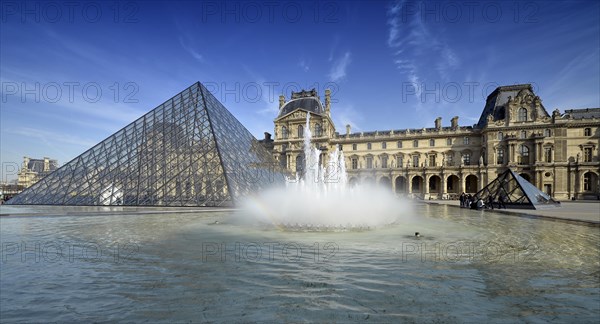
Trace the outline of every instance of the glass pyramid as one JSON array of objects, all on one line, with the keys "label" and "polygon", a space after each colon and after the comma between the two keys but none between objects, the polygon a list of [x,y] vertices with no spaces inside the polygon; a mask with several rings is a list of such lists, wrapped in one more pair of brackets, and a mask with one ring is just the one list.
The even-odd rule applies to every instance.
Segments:
[{"label": "glass pyramid", "polygon": [[284,183],[285,177],[275,169],[276,164],[271,155],[250,133],[201,83],[197,82],[191,86],[109,137],[47,176],[9,201],[8,204],[65,205],[179,206],[231,206],[240,198],[271,185]]},{"label": "glass pyramid", "polygon": [[500,197],[504,197],[505,204],[507,208],[537,209],[560,206],[559,202],[555,200],[550,196],[543,192],[519,175],[510,169],[499,175],[499,176],[475,195],[475,200],[481,199],[487,203],[489,196],[493,196],[495,202],[499,201]]}]

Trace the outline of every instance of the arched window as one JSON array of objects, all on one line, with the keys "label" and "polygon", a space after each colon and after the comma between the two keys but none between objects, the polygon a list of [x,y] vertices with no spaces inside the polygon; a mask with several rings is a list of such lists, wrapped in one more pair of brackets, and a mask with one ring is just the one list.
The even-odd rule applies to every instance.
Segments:
[{"label": "arched window", "polygon": [[297,132],[297,137],[299,138],[303,138],[304,134],[303,130],[303,125],[298,125]]},{"label": "arched window", "polygon": [[527,109],[525,108],[520,108],[518,111],[518,121],[527,121]]},{"label": "arched window", "polygon": [[288,130],[286,126],[282,126],[282,139],[287,139],[288,137]]},{"label": "arched window", "polygon": [[529,148],[525,145],[521,145],[519,146],[520,160],[520,164],[529,164]]},{"label": "arched window", "polygon": [[583,183],[583,189],[584,191],[588,191],[597,192],[597,187],[598,179],[597,175],[591,172],[587,172],[584,174]]},{"label": "arched window", "polygon": [[304,158],[302,155],[298,155],[296,158],[296,172],[302,174],[304,169]]},{"label": "arched window", "polygon": [[318,137],[322,136],[322,128],[320,123],[317,123],[315,126],[315,136]]}]

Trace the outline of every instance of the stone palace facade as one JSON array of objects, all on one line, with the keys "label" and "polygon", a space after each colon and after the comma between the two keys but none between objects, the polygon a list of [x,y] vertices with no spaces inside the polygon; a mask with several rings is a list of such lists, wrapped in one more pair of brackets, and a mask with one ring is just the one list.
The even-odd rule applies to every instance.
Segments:
[{"label": "stone palace facade", "polygon": [[488,97],[478,123],[472,126],[459,126],[458,117],[452,118],[450,126],[442,126],[441,118],[436,118],[434,128],[388,130],[352,133],[348,124],[344,135],[337,132],[331,117],[331,93],[326,89],[323,103],[315,90],[293,92],[288,102],[282,94],[279,99],[279,113],[275,121],[275,138],[272,143],[274,156],[291,177],[302,171],[304,158],[302,148],[306,114],[310,113],[310,124],[313,140],[322,150],[322,164],[326,165],[328,152],[338,146],[344,151],[349,184],[374,183],[388,187],[396,193],[426,199],[455,199],[461,192],[475,193],[508,168],[517,172],[540,189],[558,199],[600,199],[600,108],[572,109],[561,112],[557,109],[549,114],[529,84],[497,87]]}]

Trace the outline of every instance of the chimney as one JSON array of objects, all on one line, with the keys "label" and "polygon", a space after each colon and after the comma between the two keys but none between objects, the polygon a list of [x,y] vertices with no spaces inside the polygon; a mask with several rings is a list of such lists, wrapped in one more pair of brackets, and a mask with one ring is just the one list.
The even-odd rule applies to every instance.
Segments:
[{"label": "chimney", "polygon": [[351,126],[352,125],[348,124],[346,126],[346,135],[349,135],[351,131]]},{"label": "chimney", "polygon": [[281,109],[285,103],[285,98],[283,94],[282,93],[279,97],[279,109]]},{"label": "chimney", "polygon": [[443,118],[439,117],[435,119],[435,129],[440,130],[441,130],[442,126],[442,119]]},{"label": "chimney", "polygon": [[23,160],[24,160],[23,168],[26,169],[28,169],[28,165],[30,160],[28,157],[24,156]]},{"label": "chimney", "polygon": [[330,89],[326,89],[325,92],[325,111],[328,116],[330,116],[331,100],[331,93]]},{"label": "chimney", "polygon": [[271,141],[271,134],[268,132],[264,132],[264,138],[265,142],[267,142]]},{"label": "chimney", "polygon": [[50,165],[49,161],[50,162],[48,157],[44,157],[44,167],[43,171],[46,172],[50,171]]},{"label": "chimney", "polygon": [[456,116],[451,119],[451,126],[453,129],[457,129],[459,127],[458,125],[458,121],[459,117],[457,116]]}]

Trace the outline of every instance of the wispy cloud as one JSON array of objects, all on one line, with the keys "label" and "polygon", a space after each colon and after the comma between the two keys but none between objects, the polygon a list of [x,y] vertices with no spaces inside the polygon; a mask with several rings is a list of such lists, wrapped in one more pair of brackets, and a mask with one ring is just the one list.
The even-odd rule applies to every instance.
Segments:
[{"label": "wispy cloud", "polygon": [[[420,12],[408,14],[402,10],[409,10],[405,7],[405,1],[396,1],[388,10],[388,31],[387,44],[389,48],[393,50],[393,61],[397,68],[412,82],[418,83],[424,80],[426,75],[434,79],[441,79],[446,80],[450,78],[453,71],[459,68],[460,63],[460,59],[454,50],[447,44],[443,40],[440,36],[431,32],[424,23]],[[435,71],[438,75],[431,75],[431,71]],[[433,65],[436,69],[430,69]]]},{"label": "wispy cloud", "polygon": [[343,80],[346,76],[346,71],[348,67],[351,62],[351,54],[348,50],[338,59],[334,63],[329,74],[330,81],[337,82]]},{"label": "wispy cloud", "polygon": [[306,59],[301,59],[298,64],[300,67],[304,72],[308,72],[310,69],[310,63],[305,60]]},{"label": "wispy cloud", "polygon": [[461,62],[455,53],[455,52],[445,45],[441,52],[441,58],[438,63],[436,68],[439,74],[443,79],[447,80],[450,76],[450,72],[456,70]]},{"label": "wispy cloud", "polygon": [[191,47],[186,44],[182,37],[179,37],[179,40],[180,44],[183,48],[186,51],[193,57],[200,62],[203,63],[205,62],[204,57],[199,53]]},{"label": "wispy cloud", "polygon": [[34,138],[39,140],[47,144],[54,143],[60,143],[71,144],[80,146],[85,147],[91,147],[97,143],[97,141],[83,138],[66,134],[38,129],[26,127],[17,127],[19,128],[9,129],[5,132],[27,137]]},{"label": "wispy cloud", "polygon": [[328,60],[329,62],[333,61],[336,50],[338,46],[339,42],[340,39],[338,35],[335,35],[331,44]]},{"label": "wispy cloud", "polygon": [[336,125],[336,131],[341,134],[345,134],[346,130],[346,125],[350,125],[352,129],[351,128],[351,132],[359,132],[363,129],[359,126],[364,120],[364,116],[356,109],[355,109],[353,104],[347,104],[343,105],[336,105],[335,108],[334,120]]}]

